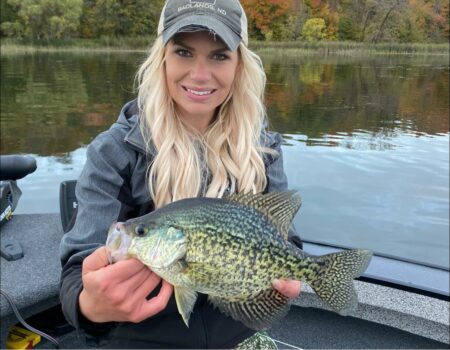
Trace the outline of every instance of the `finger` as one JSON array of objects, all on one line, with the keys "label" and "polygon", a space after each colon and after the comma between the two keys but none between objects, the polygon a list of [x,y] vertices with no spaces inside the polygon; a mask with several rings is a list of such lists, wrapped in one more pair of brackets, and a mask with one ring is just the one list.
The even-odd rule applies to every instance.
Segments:
[{"label": "finger", "polygon": [[[118,287],[121,288],[128,290],[133,295],[145,284],[149,282],[147,281],[152,281],[154,273],[149,269],[148,268],[144,268],[132,276],[128,279],[119,284]],[[158,282],[154,282],[155,284],[159,283],[159,280]]]},{"label": "finger", "polygon": [[152,316],[164,310],[168,303],[172,295],[173,290],[173,286],[164,280],[163,280],[161,289],[158,295],[143,303],[141,309],[140,307],[133,321],[135,322],[139,322]]},{"label": "finger", "polygon": [[[136,317],[142,307],[143,304],[147,302],[147,299],[151,292],[158,286],[162,279],[151,271],[152,270],[147,269],[149,275],[140,285],[136,286],[135,290],[128,290],[123,294],[124,298],[124,306],[123,304],[125,310],[130,310],[131,314],[127,318],[128,320],[133,321],[133,317]],[[123,284],[119,285],[119,289],[124,289]],[[141,276],[147,273],[140,273]],[[128,289],[128,286],[124,287]]]},{"label": "finger", "polygon": [[107,255],[106,249],[104,246],[99,248],[92,253],[84,259],[82,273],[85,274],[90,272],[99,270],[100,269],[109,265],[109,263]]},{"label": "finger", "polygon": [[161,280],[161,278],[157,275],[149,270],[150,273],[148,277],[143,281],[141,285],[137,286],[133,294],[136,298],[136,300],[148,298],[146,297],[160,284]]},{"label": "finger", "polygon": [[[126,280],[113,286],[109,295],[112,301],[121,307],[123,311],[133,313],[136,309],[140,307],[142,303],[146,301],[146,298],[150,293],[158,284],[160,281],[159,277],[155,282],[153,277],[152,279],[153,272],[147,268],[135,274]],[[149,286],[149,281],[151,282],[151,286]]]},{"label": "finger", "polygon": [[143,263],[136,259],[126,259],[128,260],[123,260],[111,265],[108,265],[105,269],[105,278],[110,279],[114,279],[119,283],[127,280],[132,276],[141,271],[148,269]]},{"label": "finger", "polygon": [[273,287],[282,294],[289,298],[295,298],[299,296],[301,289],[301,282],[296,280],[280,280],[276,279],[272,281],[272,283]]}]

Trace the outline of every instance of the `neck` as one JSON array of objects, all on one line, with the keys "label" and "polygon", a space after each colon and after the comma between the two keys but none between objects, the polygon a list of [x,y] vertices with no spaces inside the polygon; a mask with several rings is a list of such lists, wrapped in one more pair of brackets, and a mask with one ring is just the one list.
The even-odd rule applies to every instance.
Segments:
[{"label": "neck", "polygon": [[185,124],[186,125],[190,128],[194,130],[198,133],[202,135],[204,134],[215,117],[214,113],[210,115],[193,115],[180,112],[179,116]]}]

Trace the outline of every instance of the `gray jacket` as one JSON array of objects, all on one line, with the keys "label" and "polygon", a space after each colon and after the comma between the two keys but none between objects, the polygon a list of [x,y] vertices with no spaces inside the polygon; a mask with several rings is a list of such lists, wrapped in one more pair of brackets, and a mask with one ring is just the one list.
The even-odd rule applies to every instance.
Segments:
[{"label": "gray jacket", "polygon": [[[154,209],[148,190],[146,178],[146,171],[155,154],[155,148],[146,149],[139,125],[137,105],[135,101],[130,101],[123,107],[118,119],[109,129],[96,137],[88,147],[86,163],[77,183],[76,192],[78,203],[77,217],[73,228],[63,236],[60,248],[62,268],[60,296],[63,311],[69,323],[78,329],[82,329],[98,338],[110,340],[108,347],[135,348],[143,347],[150,348],[180,347],[185,348],[231,348],[254,332],[250,329],[215,310],[202,298],[197,302],[194,314],[190,321],[190,329],[186,328],[179,317],[173,297],[166,309],[161,313],[138,324],[118,323],[95,324],[87,320],[78,312],[78,296],[82,289],[81,268],[83,259],[99,247],[105,244],[108,229],[113,221],[122,221],[146,214]],[[282,137],[277,133],[265,132],[266,146],[279,151],[277,156],[266,156],[264,160],[268,184],[265,192],[287,190],[287,179],[283,169],[283,162],[281,150]],[[291,230],[290,241],[301,247],[300,238]]]}]

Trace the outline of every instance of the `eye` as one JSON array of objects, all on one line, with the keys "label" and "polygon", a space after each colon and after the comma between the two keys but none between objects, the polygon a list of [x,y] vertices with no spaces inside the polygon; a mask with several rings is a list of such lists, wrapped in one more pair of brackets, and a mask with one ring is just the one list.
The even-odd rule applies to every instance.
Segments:
[{"label": "eye", "polygon": [[146,230],[144,226],[143,225],[139,225],[135,227],[135,234],[140,237],[144,236],[146,234]]},{"label": "eye", "polygon": [[175,52],[178,56],[183,57],[192,57],[192,55],[190,51],[185,49],[177,49]]},{"label": "eye", "polygon": [[217,54],[213,54],[212,59],[215,60],[220,61],[224,61],[230,58],[228,57],[230,56],[225,55],[227,54],[219,53],[215,53]]}]

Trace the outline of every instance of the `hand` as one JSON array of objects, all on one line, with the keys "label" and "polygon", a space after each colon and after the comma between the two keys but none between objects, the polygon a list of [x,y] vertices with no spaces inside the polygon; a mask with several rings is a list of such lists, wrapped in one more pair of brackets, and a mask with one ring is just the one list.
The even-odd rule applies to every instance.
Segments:
[{"label": "hand", "polygon": [[272,287],[285,296],[292,299],[296,298],[299,296],[301,289],[301,283],[302,282],[295,280],[276,279],[272,281]]},{"label": "hand", "polygon": [[145,299],[155,287],[160,283],[161,279],[138,260],[134,259],[125,260],[109,265],[105,246],[101,247],[84,259],[82,270],[83,289],[79,297],[80,312],[88,319],[94,322],[125,321],[137,323],[156,314],[165,308],[172,294],[173,288],[169,283],[163,280],[161,289],[158,295],[149,300]]}]

